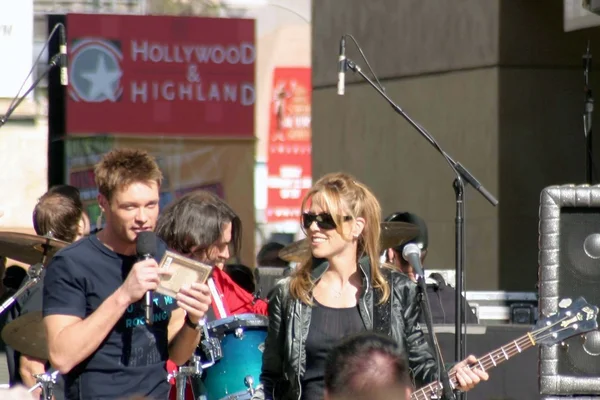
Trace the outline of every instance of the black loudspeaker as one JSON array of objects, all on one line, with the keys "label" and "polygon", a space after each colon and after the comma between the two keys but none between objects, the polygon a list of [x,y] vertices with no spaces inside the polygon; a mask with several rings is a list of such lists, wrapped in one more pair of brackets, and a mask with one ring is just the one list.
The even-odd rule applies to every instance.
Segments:
[{"label": "black loudspeaker", "polygon": [[[600,186],[580,185],[550,186],[542,191],[540,198],[539,225],[539,301],[540,313],[543,317],[557,313],[560,302],[582,296],[592,305],[600,306]],[[540,393],[544,395],[563,396],[600,395],[600,332],[596,330],[583,335],[572,337],[561,344],[540,348]]]}]

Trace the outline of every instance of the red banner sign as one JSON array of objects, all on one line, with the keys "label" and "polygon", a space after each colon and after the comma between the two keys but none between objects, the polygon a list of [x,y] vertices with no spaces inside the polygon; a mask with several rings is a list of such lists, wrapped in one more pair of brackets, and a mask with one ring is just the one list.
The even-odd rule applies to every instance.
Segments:
[{"label": "red banner sign", "polygon": [[69,77],[67,108],[67,134],[91,133],[146,134],[221,137],[252,137],[254,133],[255,80],[254,76],[256,55],[254,20],[243,19],[87,14],[69,14],[67,18]]},{"label": "red banner sign", "polygon": [[291,221],[298,221],[301,213],[300,207],[302,198],[312,185],[311,166],[311,68],[275,68],[274,76],[269,133],[267,218],[267,222]]}]

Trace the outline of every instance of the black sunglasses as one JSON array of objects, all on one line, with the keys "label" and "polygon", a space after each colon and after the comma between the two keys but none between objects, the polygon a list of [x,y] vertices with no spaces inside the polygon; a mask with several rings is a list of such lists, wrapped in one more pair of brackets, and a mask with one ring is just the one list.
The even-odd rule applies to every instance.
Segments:
[{"label": "black sunglasses", "polygon": [[[337,226],[331,214],[325,212],[317,214],[306,212],[302,214],[302,224],[305,229],[309,229],[313,222],[316,222],[317,226],[321,229],[328,230],[334,230]],[[342,220],[347,221],[352,220],[352,216],[344,216]]]}]

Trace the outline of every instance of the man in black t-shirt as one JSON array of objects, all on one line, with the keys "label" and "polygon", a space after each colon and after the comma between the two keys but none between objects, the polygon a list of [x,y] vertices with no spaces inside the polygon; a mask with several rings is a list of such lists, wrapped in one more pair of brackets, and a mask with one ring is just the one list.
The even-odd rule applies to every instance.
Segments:
[{"label": "man in black t-shirt", "polygon": [[[158,251],[153,258],[137,261],[136,252],[136,240],[140,232],[154,230],[159,210],[159,191],[162,175],[154,159],[143,150],[117,149],[106,154],[95,168],[95,177],[99,192],[98,202],[106,220],[104,229],[59,251],[49,264],[44,282],[43,313],[51,362],[65,377],[65,399],[92,400],[126,398],[138,395],[151,399],[167,399],[170,388],[167,378],[166,363],[168,358],[180,365],[189,359],[198,345],[200,334],[198,323],[210,305],[209,289],[206,285],[194,283],[181,289],[175,299],[153,293],[153,324],[145,324],[143,299],[146,292],[156,290],[161,276],[170,274],[159,270],[158,263],[166,248],[165,243],[158,239]],[[172,314],[186,314],[176,326],[170,323]]]}]

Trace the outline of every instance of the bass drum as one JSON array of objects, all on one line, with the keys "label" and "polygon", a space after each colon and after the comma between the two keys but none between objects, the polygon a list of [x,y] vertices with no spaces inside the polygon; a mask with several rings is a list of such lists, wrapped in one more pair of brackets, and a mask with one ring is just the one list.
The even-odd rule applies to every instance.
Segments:
[{"label": "bass drum", "polygon": [[262,364],[262,358],[268,325],[268,318],[262,315],[254,314],[241,314],[211,322],[207,325],[210,337],[218,339],[222,357],[211,366],[204,370],[201,381],[194,385],[193,392],[202,394],[196,399],[219,400],[241,400],[250,399],[253,391],[259,383]]}]

